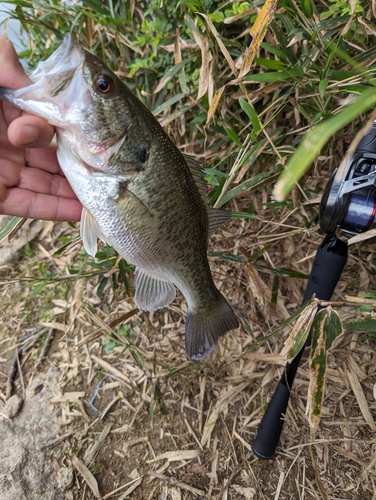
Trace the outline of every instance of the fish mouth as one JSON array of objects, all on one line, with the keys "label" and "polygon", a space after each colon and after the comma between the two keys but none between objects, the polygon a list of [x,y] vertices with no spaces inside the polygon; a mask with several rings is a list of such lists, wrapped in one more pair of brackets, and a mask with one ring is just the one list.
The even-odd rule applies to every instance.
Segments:
[{"label": "fish mouth", "polygon": [[45,119],[54,126],[63,127],[67,125],[66,115],[69,110],[69,106],[75,102],[85,86],[82,68],[85,61],[86,52],[74,39],[69,33],[55,52],[46,60],[39,63],[36,70],[29,76],[33,83],[29,86],[17,89],[8,89],[0,88],[0,99],[5,99],[25,111]]},{"label": "fish mouth", "polygon": [[53,52],[49,58],[44,61],[40,62],[34,72],[30,76],[31,80],[35,83],[40,81],[47,76],[50,77],[54,75],[63,75],[67,73],[70,73],[75,70],[83,61],[85,56],[85,52],[75,40],[71,34],[67,34],[64,39],[61,45]]}]

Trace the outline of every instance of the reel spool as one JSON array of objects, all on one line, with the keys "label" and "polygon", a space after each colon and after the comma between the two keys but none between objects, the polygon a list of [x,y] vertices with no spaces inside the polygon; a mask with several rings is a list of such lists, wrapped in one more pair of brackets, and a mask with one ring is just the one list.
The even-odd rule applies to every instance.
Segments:
[{"label": "reel spool", "polygon": [[339,228],[343,234],[350,237],[376,227],[376,121],[372,127],[360,142],[353,156],[349,158],[345,157],[341,164],[335,170],[324,192],[320,207],[320,224],[322,231],[326,234],[332,234]]}]

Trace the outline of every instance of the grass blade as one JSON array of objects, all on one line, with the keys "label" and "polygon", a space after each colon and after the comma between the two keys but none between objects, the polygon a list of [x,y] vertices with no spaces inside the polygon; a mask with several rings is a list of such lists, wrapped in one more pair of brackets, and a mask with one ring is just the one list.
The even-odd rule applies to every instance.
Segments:
[{"label": "grass blade", "polygon": [[307,133],[296,151],[288,162],[285,170],[284,170],[274,188],[274,195],[277,201],[283,201],[289,193],[295,184],[302,176],[309,167],[327,141],[337,132],[351,122],[361,114],[376,104],[376,89],[372,88],[365,92],[348,106],[333,117],[318,125]]}]

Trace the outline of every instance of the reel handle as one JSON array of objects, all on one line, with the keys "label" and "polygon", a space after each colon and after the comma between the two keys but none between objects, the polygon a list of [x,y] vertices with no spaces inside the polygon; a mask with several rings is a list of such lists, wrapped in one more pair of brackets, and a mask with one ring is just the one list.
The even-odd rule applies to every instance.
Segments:
[{"label": "reel handle", "polygon": [[326,234],[333,234],[338,228],[349,237],[376,227],[376,122],[374,122],[371,129],[360,141],[352,157],[345,156],[341,163],[334,171],[324,191],[320,205],[320,228]]},{"label": "reel handle", "polygon": [[[310,345],[311,340],[309,335],[305,345],[294,359],[286,365],[284,372],[259,426],[251,446],[253,451],[258,458],[263,459],[271,459],[274,454],[281,434],[287,407],[293,382],[305,347]],[[314,293],[317,298],[329,301],[339,280],[347,259],[348,248],[346,243],[339,239],[334,233],[326,237],[318,249],[314,261],[304,296],[303,303],[310,299]]]}]

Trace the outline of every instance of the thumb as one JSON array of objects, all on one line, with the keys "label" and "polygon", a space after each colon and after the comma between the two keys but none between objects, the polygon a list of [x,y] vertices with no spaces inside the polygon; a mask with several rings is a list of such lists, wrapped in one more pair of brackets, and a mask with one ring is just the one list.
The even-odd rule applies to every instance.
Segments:
[{"label": "thumb", "polygon": [[13,46],[9,39],[3,36],[0,36],[0,65],[1,69],[0,76],[0,86],[12,88],[19,88],[23,86],[29,85],[31,81],[24,71]]},{"label": "thumb", "polygon": [[[10,124],[8,130],[8,138],[12,145],[19,147],[44,147],[50,143],[54,135],[54,128],[42,119],[25,113],[21,115],[21,111],[10,105],[4,103],[4,115],[6,123]],[[12,43],[5,36],[0,36],[0,86],[11,88],[20,88],[28,85],[32,83],[30,79],[26,74],[18,58]]]}]

